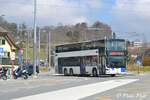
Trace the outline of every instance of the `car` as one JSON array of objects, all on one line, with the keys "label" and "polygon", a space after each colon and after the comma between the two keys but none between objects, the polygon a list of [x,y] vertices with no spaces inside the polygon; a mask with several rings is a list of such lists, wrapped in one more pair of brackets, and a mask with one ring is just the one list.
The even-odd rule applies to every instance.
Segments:
[{"label": "car", "polygon": [[[22,66],[25,67],[27,71],[29,76],[30,76],[34,73],[33,69],[34,70],[33,64],[26,64]],[[36,66],[36,72],[39,73],[39,66]]]}]

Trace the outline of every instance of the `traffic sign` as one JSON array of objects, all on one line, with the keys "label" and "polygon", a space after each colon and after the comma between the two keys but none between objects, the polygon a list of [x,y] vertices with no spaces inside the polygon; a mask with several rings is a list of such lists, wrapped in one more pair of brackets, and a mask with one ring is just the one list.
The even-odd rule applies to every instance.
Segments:
[{"label": "traffic sign", "polygon": [[10,58],[12,59],[10,60],[15,60],[15,52],[12,52]]},{"label": "traffic sign", "polygon": [[22,47],[19,51],[19,55],[23,55],[23,50]]},{"label": "traffic sign", "polygon": [[136,59],[136,64],[140,66],[142,65],[142,60],[141,56],[137,56]]},{"label": "traffic sign", "polygon": [[4,49],[2,48],[0,48],[0,53],[3,53],[4,51]]},{"label": "traffic sign", "polygon": [[140,61],[136,61],[136,64],[140,66],[142,65],[142,62]]},{"label": "traffic sign", "polygon": [[2,48],[0,48],[0,56],[3,56],[4,54],[4,49]]}]

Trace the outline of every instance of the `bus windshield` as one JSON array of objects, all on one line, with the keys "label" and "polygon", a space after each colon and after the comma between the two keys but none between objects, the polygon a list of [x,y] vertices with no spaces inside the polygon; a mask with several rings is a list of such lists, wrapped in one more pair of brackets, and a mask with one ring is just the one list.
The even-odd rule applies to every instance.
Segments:
[{"label": "bus windshield", "polygon": [[112,67],[116,67],[125,66],[125,58],[122,56],[117,57],[119,56],[112,56],[110,57],[109,58],[109,65]]},{"label": "bus windshield", "polygon": [[108,40],[107,43],[107,50],[112,51],[121,51],[125,50],[126,47],[125,42],[126,41],[116,40]]}]

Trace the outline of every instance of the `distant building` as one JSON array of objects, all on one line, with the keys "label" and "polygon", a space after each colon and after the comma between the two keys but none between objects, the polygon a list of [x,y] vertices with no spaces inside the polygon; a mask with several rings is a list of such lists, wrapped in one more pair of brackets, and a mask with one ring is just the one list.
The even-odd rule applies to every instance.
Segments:
[{"label": "distant building", "polygon": [[141,48],[143,47],[143,43],[138,41],[132,41],[134,42],[130,42],[128,47],[129,55],[130,53],[131,57],[136,58],[137,55],[141,55],[142,53]]},{"label": "distant building", "polygon": [[142,47],[143,43],[141,42],[134,42],[134,47]]},{"label": "distant building", "polygon": [[144,42],[137,41],[134,41],[130,42],[130,47],[137,48],[142,47],[143,43]]}]

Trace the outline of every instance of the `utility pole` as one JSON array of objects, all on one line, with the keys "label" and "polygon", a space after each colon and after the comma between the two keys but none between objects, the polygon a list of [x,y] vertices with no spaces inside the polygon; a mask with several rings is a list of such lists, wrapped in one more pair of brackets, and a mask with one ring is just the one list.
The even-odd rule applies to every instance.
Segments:
[{"label": "utility pole", "polygon": [[27,30],[27,34],[26,43],[26,62],[27,64],[28,56],[28,43],[29,45],[28,38],[28,32]]},{"label": "utility pole", "polygon": [[34,67],[33,65],[34,69],[34,74],[36,77],[36,67],[37,53],[37,43],[36,45],[37,40],[36,27],[36,17],[37,19],[36,15],[37,5],[37,0],[34,0],[34,35],[33,48],[33,57]]},{"label": "utility pole", "polygon": [[49,36],[48,41],[48,45],[49,51],[48,49],[49,54],[48,52],[49,62],[48,60],[49,64],[48,62],[49,66],[49,69],[51,69],[51,32],[49,32],[48,38]]},{"label": "utility pole", "polygon": [[51,44],[50,40],[51,42],[51,34],[52,33],[48,32],[47,37],[47,51],[46,51],[48,56],[47,57],[47,64],[48,64],[47,66],[50,70],[51,64],[51,47],[50,42]]},{"label": "utility pole", "polygon": [[40,40],[41,42],[40,38],[40,34],[41,32],[39,27],[38,38],[38,65],[40,68]]}]

